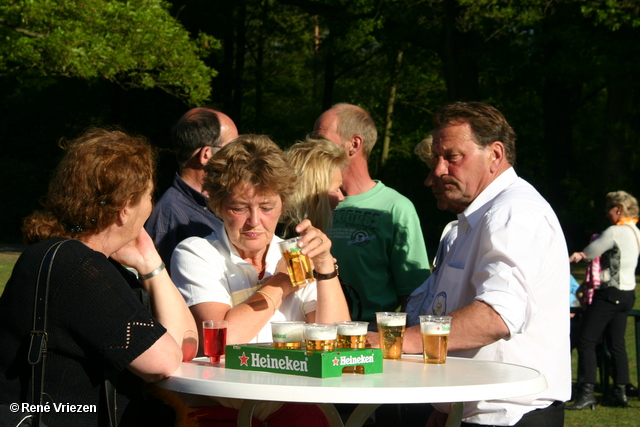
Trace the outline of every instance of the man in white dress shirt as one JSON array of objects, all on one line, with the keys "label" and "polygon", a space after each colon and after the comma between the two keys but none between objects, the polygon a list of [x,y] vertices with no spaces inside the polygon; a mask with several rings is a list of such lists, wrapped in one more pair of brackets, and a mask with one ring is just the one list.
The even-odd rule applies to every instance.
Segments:
[{"label": "man in white dress shirt", "polygon": [[[439,264],[433,300],[427,314],[448,315],[453,317],[449,341],[449,355],[510,363],[531,367],[543,373],[548,381],[548,389],[538,394],[516,398],[464,403],[463,425],[562,427],[564,420],[564,402],[569,400],[571,391],[571,369],[569,343],[569,302],[567,248],[562,229],[552,208],[532,186],[518,176],[513,168],[515,161],[515,134],[501,113],[489,105],[477,102],[458,102],[443,107],[434,117],[433,154],[430,174],[425,183],[432,188],[439,205],[454,203],[466,207],[458,216],[458,236]],[[422,351],[419,325],[407,329],[404,342],[404,352],[418,353]],[[427,426],[442,426],[450,405],[436,404]]]}]

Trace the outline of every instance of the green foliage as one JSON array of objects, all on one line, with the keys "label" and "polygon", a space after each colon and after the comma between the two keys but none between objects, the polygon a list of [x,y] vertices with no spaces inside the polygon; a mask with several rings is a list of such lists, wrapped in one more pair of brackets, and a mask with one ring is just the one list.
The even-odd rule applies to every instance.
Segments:
[{"label": "green foliage", "polygon": [[583,5],[581,7],[582,12],[589,17],[593,16],[597,24],[601,24],[614,30],[618,30],[627,25],[634,27],[640,26],[640,6],[636,0],[582,0]]},{"label": "green foliage", "polygon": [[127,87],[148,89],[156,87],[193,104],[202,103],[210,97],[210,80],[217,74],[200,59],[219,46],[218,40],[201,33],[196,41],[192,41],[182,26],[169,15],[166,2],[159,0],[79,0],[7,0],[0,5],[0,74],[6,76],[18,76],[22,78],[37,76],[63,76],[87,79],[105,79]]}]

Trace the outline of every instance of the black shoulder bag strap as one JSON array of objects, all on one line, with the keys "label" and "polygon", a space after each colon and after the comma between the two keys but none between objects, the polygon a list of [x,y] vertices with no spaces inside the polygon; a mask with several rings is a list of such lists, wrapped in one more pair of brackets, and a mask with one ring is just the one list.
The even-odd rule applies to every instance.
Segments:
[{"label": "black shoulder bag strap", "polygon": [[[47,326],[49,281],[52,267],[53,260],[60,246],[68,240],[63,240],[52,245],[47,251],[40,266],[36,286],[34,302],[33,327],[31,332],[31,336],[28,359],[32,369],[31,382],[31,404],[42,405],[44,393],[44,381],[45,365],[47,349]],[[40,426],[41,411],[36,411],[33,415],[32,426]]]}]

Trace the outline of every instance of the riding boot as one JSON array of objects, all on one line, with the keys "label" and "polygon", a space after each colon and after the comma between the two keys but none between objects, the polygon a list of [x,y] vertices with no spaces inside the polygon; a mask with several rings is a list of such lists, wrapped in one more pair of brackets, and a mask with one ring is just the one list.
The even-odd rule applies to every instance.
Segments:
[{"label": "riding boot", "polygon": [[628,403],[628,399],[626,393],[626,384],[616,384],[613,390],[612,395],[609,402],[610,406],[617,407],[627,407]]},{"label": "riding boot", "polygon": [[589,406],[590,406],[592,410],[595,410],[596,404],[596,400],[594,396],[594,389],[595,385],[592,383],[582,383],[579,385],[577,397],[574,400],[574,404],[565,406],[565,409],[572,410],[581,410]]}]

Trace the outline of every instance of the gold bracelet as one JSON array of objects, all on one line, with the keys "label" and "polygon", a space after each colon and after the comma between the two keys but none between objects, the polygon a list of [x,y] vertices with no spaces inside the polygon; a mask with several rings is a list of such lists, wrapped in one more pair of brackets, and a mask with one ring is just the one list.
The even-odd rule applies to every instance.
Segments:
[{"label": "gold bracelet", "polygon": [[276,304],[274,300],[270,295],[263,291],[259,290],[255,292],[258,293],[262,295],[272,302],[274,311],[274,315],[277,311]]}]

